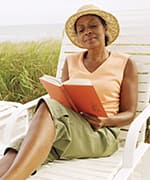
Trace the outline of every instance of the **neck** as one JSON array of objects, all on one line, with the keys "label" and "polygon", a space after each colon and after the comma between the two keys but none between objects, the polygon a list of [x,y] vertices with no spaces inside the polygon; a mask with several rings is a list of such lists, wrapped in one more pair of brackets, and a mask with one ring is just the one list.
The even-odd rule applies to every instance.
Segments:
[{"label": "neck", "polygon": [[106,60],[109,56],[109,53],[106,49],[105,47],[105,49],[101,50],[103,49],[99,50],[101,49],[95,50],[94,51],[92,50],[87,51],[85,58],[86,60],[90,62],[90,61],[95,62],[102,62]]}]

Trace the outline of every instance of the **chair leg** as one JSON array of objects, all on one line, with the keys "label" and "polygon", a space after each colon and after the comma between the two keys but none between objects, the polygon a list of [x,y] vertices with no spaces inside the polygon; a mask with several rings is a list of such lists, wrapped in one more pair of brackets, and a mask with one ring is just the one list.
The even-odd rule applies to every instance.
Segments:
[{"label": "chair leg", "polygon": [[145,156],[143,157],[142,164],[141,168],[142,166],[142,179],[140,180],[149,180],[150,179],[149,174],[150,168],[149,170],[150,156],[150,145],[146,153],[145,152]]},{"label": "chair leg", "polygon": [[150,116],[147,121],[145,135],[145,143],[150,143]]}]

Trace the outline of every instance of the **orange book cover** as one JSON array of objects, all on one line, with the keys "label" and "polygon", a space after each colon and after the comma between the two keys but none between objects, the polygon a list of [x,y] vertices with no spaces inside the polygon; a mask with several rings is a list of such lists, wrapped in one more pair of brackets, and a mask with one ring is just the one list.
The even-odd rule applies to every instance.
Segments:
[{"label": "orange book cover", "polygon": [[47,75],[45,75],[41,77],[40,80],[44,87],[47,91],[51,98],[52,98],[58,101],[64,105],[69,107],[78,112],[84,112],[97,117],[100,116],[106,117],[107,115],[103,107],[101,102],[96,93],[95,89],[92,84],[88,79],[73,79],[66,81],[62,83],[58,81],[55,77]]}]

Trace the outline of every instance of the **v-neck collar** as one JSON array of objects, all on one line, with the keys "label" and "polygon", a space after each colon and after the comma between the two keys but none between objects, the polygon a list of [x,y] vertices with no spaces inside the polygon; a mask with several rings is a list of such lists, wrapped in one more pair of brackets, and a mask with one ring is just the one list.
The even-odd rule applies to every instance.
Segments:
[{"label": "v-neck collar", "polygon": [[89,71],[84,64],[83,59],[84,61],[84,56],[87,51],[85,51],[81,53],[80,60],[80,65],[84,70],[90,74],[94,74],[95,73],[104,66],[105,66],[105,63],[106,65],[112,55],[112,52],[109,52],[110,54],[108,58],[100,65],[92,72]]}]

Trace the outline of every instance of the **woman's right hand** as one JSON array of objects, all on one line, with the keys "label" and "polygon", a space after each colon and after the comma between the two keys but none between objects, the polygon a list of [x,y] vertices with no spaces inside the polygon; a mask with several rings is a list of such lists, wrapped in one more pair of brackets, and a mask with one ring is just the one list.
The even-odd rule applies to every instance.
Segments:
[{"label": "woman's right hand", "polygon": [[98,117],[90,115],[86,113],[82,113],[81,115],[88,121],[94,130],[98,130],[100,128],[104,127],[104,121],[108,118],[104,117]]}]

